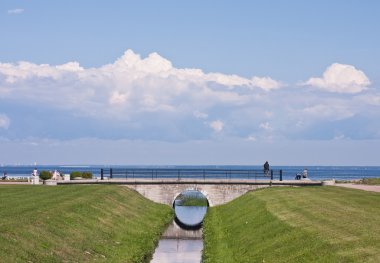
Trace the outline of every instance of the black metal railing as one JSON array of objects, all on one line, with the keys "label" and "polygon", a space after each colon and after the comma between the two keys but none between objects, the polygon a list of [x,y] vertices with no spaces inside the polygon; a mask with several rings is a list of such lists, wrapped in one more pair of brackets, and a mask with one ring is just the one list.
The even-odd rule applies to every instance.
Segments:
[{"label": "black metal railing", "polygon": [[272,170],[265,172],[262,170],[253,170],[223,169],[176,169],[174,168],[170,169],[156,168],[158,169],[132,168],[102,168],[100,172],[101,181],[105,178],[114,179],[112,178],[135,179],[175,179],[179,180],[184,179],[233,179],[263,179],[278,180],[282,181],[282,170]]}]

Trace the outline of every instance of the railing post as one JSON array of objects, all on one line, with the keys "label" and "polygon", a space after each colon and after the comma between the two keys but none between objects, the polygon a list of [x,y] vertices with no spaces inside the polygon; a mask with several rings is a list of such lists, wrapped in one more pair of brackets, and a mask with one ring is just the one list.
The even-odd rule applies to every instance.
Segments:
[{"label": "railing post", "polygon": [[105,179],[104,178],[104,171],[102,167],[101,170],[101,175],[100,173],[101,177],[101,180]]},{"label": "railing post", "polygon": [[271,170],[271,180],[273,180],[273,170]]},{"label": "railing post", "polygon": [[283,179],[282,168],[280,171],[280,181],[284,180]]},{"label": "railing post", "polygon": [[111,167],[110,169],[110,179],[112,179],[113,175],[113,171]]},{"label": "railing post", "polygon": [[179,169],[177,174],[178,180],[180,180],[180,171]]}]

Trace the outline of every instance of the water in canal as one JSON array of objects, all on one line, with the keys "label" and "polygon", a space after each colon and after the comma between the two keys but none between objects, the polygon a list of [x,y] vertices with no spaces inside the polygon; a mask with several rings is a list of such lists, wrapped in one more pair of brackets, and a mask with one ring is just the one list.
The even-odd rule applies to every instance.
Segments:
[{"label": "water in canal", "polygon": [[[166,230],[161,238],[153,256],[151,263],[201,263],[203,246],[202,231],[201,223],[207,211],[207,200],[201,193],[194,191],[187,191],[178,196],[173,205],[175,212],[176,218]],[[204,201],[194,200],[194,197],[203,199]],[[186,198],[190,196],[189,200]]]}]

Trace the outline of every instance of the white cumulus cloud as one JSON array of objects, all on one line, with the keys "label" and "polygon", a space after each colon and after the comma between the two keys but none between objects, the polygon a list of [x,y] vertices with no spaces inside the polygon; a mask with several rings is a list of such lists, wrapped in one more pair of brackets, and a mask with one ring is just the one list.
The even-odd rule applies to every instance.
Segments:
[{"label": "white cumulus cloud", "polygon": [[117,91],[116,91],[112,93],[110,98],[109,99],[109,103],[113,105],[116,104],[122,104],[126,103],[126,102],[128,98],[128,94],[124,94]]},{"label": "white cumulus cloud", "polygon": [[210,127],[215,131],[213,132],[217,132],[218,133],[222,131],[224,127],[224,123],[220,120],[214,120],[216,121],[212,121],[210,124]]},{"label": "white cumulus cloud", "polygon": [[257,76],[253,77],[251,82],[253,86],[258,87],[264,90],[268,91],[278,89],[284,86],[281,82],[274,80],[269,77],[255,77]]},{"label": "white cumulus cloud", "polygon": [[11,9],[6,12],[9,14],[20,14],[24,12],[25,10],[21,8],[17,8],[15,9]]},{"label": "white cumulus cloud", "polygon": [[8,129],[10,124],[10,119],[6,116],[8,115],[2,114],[0,114],[0,129]]},{"label": "white cumulus cloud", "polygon": [[[260,82],[259,78],[253,77],[255,81],[235,75],[229,75],[218,73],[205,73],[199,69],[175,68],[170,61],[155,53],[150,54],[146,58],[142,58],[131,50],[127,50],[124,54],[113,63],[96,68],[83,69],[78,62],[70,62],[62,65],[36,64],[23,61],[16,63],[0,63],[0,94],[5,97],[10,97],[44,102],[53,104],[58,107],[78,110],[83,113],[95,116],[100,115],[124,114],[130,116],[130,112],[174,112],[191,114],[196,111],[203,114],[194,114],[198,118],[205,118],[207,110],[217,105],[243,105],[250,102],[253,92],[252,88],[273,89],[276,85],[276,81],[266,78]],[[233,88],[240,86],[246,93]],[[120,113],[120,105],[127,112]],[[58,100],[65,103],[57,103]]]},{"label": "white cumulus cloud", "polygon": [[313,77],[303,84],[308,85],[318,88],[331,92],[344,93],[359,93],[365,90],[371,83],[370,81],[363,71],[357,69],[353,66],[344,64],[334,63],[326,69],[321,78]]},{"label": "white cumulus cloud", "polygon": [[198,111],[194,111],[193,114],[197,119],[206,119],[208,118],[208,114],[203,112]]},{"label": "white cumulus cloud", "polygon": [[265,123],[260,123],[259,128],[260,128],[267,131],[272,131],[273,129],[269,123],[270,122],[263,122]]}]

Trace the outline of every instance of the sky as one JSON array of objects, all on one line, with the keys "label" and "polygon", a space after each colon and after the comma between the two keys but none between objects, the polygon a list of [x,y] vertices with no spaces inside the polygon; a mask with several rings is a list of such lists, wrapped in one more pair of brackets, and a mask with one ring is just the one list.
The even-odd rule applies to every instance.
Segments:
[{"label": "sky", "polygon": [[268,160],[271,165],[380,165],[378,154],[380,143],[380,37],[378,33],[380,1],[295,1],[88,1],[1,0],[0,5],[0,164],[79,164],[172,165],[258,165]]}]

